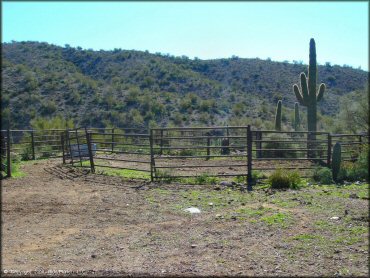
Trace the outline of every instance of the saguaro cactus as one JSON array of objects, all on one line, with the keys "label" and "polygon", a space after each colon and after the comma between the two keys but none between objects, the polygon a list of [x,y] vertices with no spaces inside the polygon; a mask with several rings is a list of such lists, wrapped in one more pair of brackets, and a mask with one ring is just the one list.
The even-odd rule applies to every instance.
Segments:
[{"label": "saguaro cactus", "polygon": [[295,103],[294,118],[294,130],[297,131],[299,130],[300,122],[299,110],[299,106],[297,102]]},{"label": "saguaro cactus", "polygon": [[332,160],[332,173],[334,181],[338,182],[337,181],[338,175],[340,170],[341,160],[341,146],[339,142],[338,142],[334,145],[333,149]]},{"label": "saguaro cactus", "polygon": [[292,86],[297,99],[300,105],[307,107],[307,117],[308,131],[316,132],[317,128],[317,102],[321,100],[323,97],[325,89],[325,84],[321,83],[317,92],[316,89],[317,69],[316,56],[316,52],[315,41],[311,38],[310,42],[309,57],[308,77],[306,77],[305,73],[300,73],[301,85],[301,91],[296,83]]},{"label": "saguaro cactus", "polygon": [[275,130],[277,131],[281,131],[281,127],[282,113],[282,102],[280,99],[277,104],[275,119]]}]

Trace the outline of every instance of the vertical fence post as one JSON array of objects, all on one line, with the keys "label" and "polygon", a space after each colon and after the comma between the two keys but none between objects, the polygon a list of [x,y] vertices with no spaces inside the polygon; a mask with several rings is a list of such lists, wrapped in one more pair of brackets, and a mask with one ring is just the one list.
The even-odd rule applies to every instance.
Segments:
[{"label": "vertical fence post", "polygon": [[90,133],[85,129],[87,145],[88,149],[90,164],[91,172],[94,173],[95,173],[95,167],[93,157],[92,147],[91,142],[91,133]]},{"label": "vertical fence post", "polygon": [[7,150],[6,148],[7,154],[7,177],[11,177],[11,159],[10,154],[11,146],[10,131],[11,130],[7,129]]},{"label": "vertical fence post", "polygon": [[35,149],[34,134],[34,130],[32,130],[31,133],[31,141],[32,155],[32,159],[35,160]]},{"label": "vertical fence post", "polygon": [[112,138],[111,151],[113,154],[114,150],[114,138],[115,140],[114,135],[114,130],[116,129],[112,128]]},{"label": "vertical fence post", "polygon": [[263,157],[262,156],[262,141],[261,143],[262,137],[262,131],[255,131],[256,135],[256,144],[255,144],[257,149],[258,149],[256,153],[256,157],[259,158]]},{"label": "vertical fence post", "polygon": [[330,169],[331,167],[331,157],[332,141],[331,135],[332,134],[328,133],[327,138],[328,143],[327,152],[327,165]]},{"label": "vertical fence post", "polygon": [[207,133],[207,159],[205,160],[209,160],[210,159],[209,155],[210,157],[210,147],[211,139],[209,135]]},{"label": "vertical fence post", "polygon": [[66,129],[66,140],[68,144],[67,147],[68,145],[70,156],[72,167],[74,164],[73,155],[73,151],[71,147],[71,145],[70,130],[68,129]]},{"label": "vertical fence post", "polygon": [[77,143],[77,147],[79,156],[80,164],[81,168],[83,166],[82,164],[82,160],[80,146],[78,131],[77,127],[75,130],[75,134]]},{"label": "vertical fence post", "polygon": [[163,148],[162,150],[163,146],[163,129],[161,129],[160,132],[160,155],[164,154],[163,153]]},{"label": "vertical fence post", "polygon": [[247,128],[247,166],[248,170],[247,177],[247,185],[248,191],[251,191],[252,189],[252,142],[252,133],[250,125],[248,125]]},{"label": "vertical fence post", "polygon": [[67,163],[66,162],[65,157],[65,146],[64,148],[65,141],[63,131],[61,134],[61,142],[62,154],[63,164]]},{"label": "vertical fence post", "polygon": [[150,147],[150,170],[151,182],[153,182],[154,178],[154,172],[153,174],[154,170],[153,172],[154,166],[154,161],[153,144],[153,129],[150,129],[150,135],[149,139]]}]

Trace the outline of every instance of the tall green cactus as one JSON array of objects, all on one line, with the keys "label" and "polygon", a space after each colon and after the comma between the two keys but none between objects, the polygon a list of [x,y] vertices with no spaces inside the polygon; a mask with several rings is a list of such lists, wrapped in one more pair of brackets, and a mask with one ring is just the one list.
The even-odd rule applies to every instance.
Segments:
[{"label": "tall green cactus", "polygon": [[341,145],[338,141],[334,146],[333,148],[332,159],[332,173],[334,181],[338,182],[337,181],[338,175],[340,170],[341,160]]},{"label": "tall green cactus", "polygon": [[321,100],[323,97],[325,89],[325,84],[321,83],[318,91],[316,91],[317,67],[316,56],[316,52],[315,41],[311,38],[310,42],[309,57],[308,77],[306,77],[305,73],[300,73],[301,84],[301,88],[300,90],[297,84],[293,84],[293,90],[300,105],[307,107],[307,117],[308,131],[316,132],[317,128],[317,102]]},{"label": "tall green cactus", "polygon": [[297,131],[299,130],[300,122],[299,110],[299,106],[297,102],[295,103],[294,118],[294,130]]},{"label": "tall green cactus", "polygon": [[275,130],[277,131],[281,131],[281,127],[282,113],[282,102],[280,99],[277,104],[275,119]]}]

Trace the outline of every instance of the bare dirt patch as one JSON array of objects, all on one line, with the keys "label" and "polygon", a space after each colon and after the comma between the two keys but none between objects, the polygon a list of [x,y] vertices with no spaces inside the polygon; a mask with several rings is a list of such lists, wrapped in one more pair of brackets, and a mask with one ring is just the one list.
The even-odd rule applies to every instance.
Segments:
[{"label": "bare dirt patch", "polygon": [[[320,187],[306,187],[298,191],[271,191],[257,188],[251,193],[225,188],[218,190],[209,185],[152,184],[138,181],[125,181],[120,178],[89,174],[83,171],[59,166],[60,160],[30,162],[21,167],[27,176],[2,181],[2,273],[28,273],[39,274],[52,273],[82,275],[98,274],[111,276],[120,274],[157,275],[220,275],[277,276],[297,275],[322,276],[347,275],[368,276],[368,185],[354,185],[338,188],[334,186]],[[199,207],[202,212],[196,215],[190,215],[182,210],[191,206]]]}]

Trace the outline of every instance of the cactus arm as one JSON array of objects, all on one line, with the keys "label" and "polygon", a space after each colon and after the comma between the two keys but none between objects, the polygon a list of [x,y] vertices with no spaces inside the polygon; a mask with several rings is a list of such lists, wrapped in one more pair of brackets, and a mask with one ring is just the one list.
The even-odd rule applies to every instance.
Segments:
[{"label": "cactus arm", "polygon": [[323,83],[321,83],[319,89],[317,96],[317,102],[321,100],[323,97],[325,89],[325,84]]},{"label": "cactus arm", "polygon": [[298,101],[301,105],[305,105],[304,102],[303,98],[297,85],[295,84],[294,83],[293,88],[294,92]]},{"label": "cactus arm", "polygon": [[308,104],[309,94],[308,92],[307,79],[306,75],[303,73],[302,72],[300,76],[301,80],[302,96],[305,103]]}]

